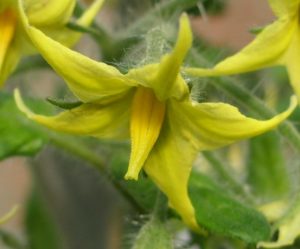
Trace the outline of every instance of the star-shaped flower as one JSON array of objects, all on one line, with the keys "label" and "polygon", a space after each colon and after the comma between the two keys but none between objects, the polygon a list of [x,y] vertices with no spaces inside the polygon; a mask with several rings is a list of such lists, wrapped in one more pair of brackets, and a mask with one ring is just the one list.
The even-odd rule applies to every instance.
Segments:
[{"label": "star-shaped flower", "polygon": [[[0,85],[2,85],[12,71],[13,71],[22,55],[35,53],[35,51],[22,25],[19,15],[17,0],[1,0],[0,3]],[[75,6],[76,0],[22,0],[26,14],[30,24],[42,30],[50,36],[68,46],[73,46],[80,37],[80,33],[71,30],[65,27],[65,24],[69,21]],[[83,26],[88,26],[96,15],[104,0],[96,0],[94,4],[77,20],[77,23]]]},{"label": "star-shaped flower", "polygon": [[231,143],[235,141],[257,135],[273,128],[286,118],[290,114],[297,104],[294,98],[288,110],[271,119],[264,121],[259,121],[242,115],[236,107],[222,103],[196,103],[191,100],[186,82],[180,73],[180,68],[185,56],[192,44],[192,33],[190,28],[188,16],[184,14],[180,19],[180,27],[177,41],[172,51],[162,57],[158,63],[152,64],[129,70],[127,74],[120,73],[118,69],[101,62],[94,61],[61,45],[33,27],[28,26],[27,31],[32,41],[50,65],[64,78],[70,89],[83,103],[82,105],[52,117],[39,115],[32,112],[26,107],[17,90],[15,96],[18,107],[31,119],[52,129],[73,134],[93,136],[98,138],[131,139],[131,154],[126,179],[138,179],[139,172],[143,168],[148,175],[169,198],[169,203],[182,217],[185,222],[194,229],[198,228],[194,214],[194,209],[188,195],[188,182],[193,162],[198,152],[202,150],[211,150]]},{"label": "star-shaped flower", "polygon": [[293,89],[300,99],[300,75],[299,71],[300,57],[300,24],[299,22],[300,0],[269,0],[269,3],[274,13],[278,18],[277,20],[263,29],[252,42],[236,54],[223,60],[211,69],[191,68],[187,68],[186,73],[197,76],[213,76],[234,74],[246,72],[255,70],[276,65],[284,65],[287,69]]}]

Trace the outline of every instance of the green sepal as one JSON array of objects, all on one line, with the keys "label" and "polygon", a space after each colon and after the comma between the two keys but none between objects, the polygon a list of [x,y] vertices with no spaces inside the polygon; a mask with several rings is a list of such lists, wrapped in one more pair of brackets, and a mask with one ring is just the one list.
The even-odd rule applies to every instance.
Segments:
[{"label": "green sepal", "polygon": [[70,102],[62,100],[56,99],[54,99],[49,97],[45,99],[47,100],[47,101],[53,105],[61,108],[64,109],[68,110],[78,107],[84,103],[80,101],[78,101]]},{"label": "green sepal", "polygon": [[242,204],[230,196],[222,189],[206,176],[198,173],[193,172],[189,182],[189,195],[195,210],[195,214],[198,224],[206,229],[213,234],[225,236],[242,240],[250,244],[254,244],[260,241],[265,241],[269,239],[271,233],[269,224],[263,215],[254,209]]},{"label": "green sepal", "polygon": [[153,248],[162,249],[173,249],[171,236],[165,224],[160,221],[159,219],[153,218],[150,221],[143,226],[137,236],[133,246],[132,249],[155,249]]}]

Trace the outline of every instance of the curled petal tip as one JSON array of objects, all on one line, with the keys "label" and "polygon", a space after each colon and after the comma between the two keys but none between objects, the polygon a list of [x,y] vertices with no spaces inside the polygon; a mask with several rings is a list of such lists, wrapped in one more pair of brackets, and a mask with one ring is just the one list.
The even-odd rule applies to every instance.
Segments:
[{"label": "curled petal tip", "polygon": [[19,89],[15,89],[14,92],[14,96],[16,104],[19,110],[25,114],[29,118],[33,118],[34,114],[29,110],[23,101],[23,100],[20,93]]}]

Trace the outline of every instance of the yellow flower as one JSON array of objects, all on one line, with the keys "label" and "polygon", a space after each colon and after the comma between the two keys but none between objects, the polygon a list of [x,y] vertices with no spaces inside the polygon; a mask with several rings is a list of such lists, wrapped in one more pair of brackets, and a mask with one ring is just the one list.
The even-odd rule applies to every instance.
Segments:
[{"label": "yellow flower", "polygon": [[262,32],[257,35],[256,39],[236,54],[218,63],[213,69],[189,68],[185,69],[187,73],[197,76],[209,76],[226,75],[246,72],[276,65],[284,65],[287,69],[292,86],[299,99],[300,96],[300,76],[299,72],[300,56],[300,27],[299,18],[300,0],[269,0],[269,3],[273,11],[278,18],[276,21],[264,28]]},{"label": "yellow flower", "polygon": [[192,34],[187,15],[182,15],[180,19],[180,27],[177,41],[173,50],[161,58],[160,62],[131,70],[126,74],[120,73],[117,68],[90,59],[61,45],[33,27],[28,26],[27,31],[32,41],[50,65],[64,78],[70,89],[83,103],[81,106],[63,112],[53,117],[44,116],[32,113],[25,105],[20,97],[19,92],[15,91],[15,97],[18,107],[31,119],[52,129],[73,134],[94,136],[100,138],[131,139],[131,151],[129,167],[125,179],[138,179],[139,172],[143,168],[149,176],[168,197],[170,206],[176,210],[190,227],[198,229],[194,214],[194,209],[189,198],[187,187],[193,161],[200,150],[211,150],[231,143],[235,141],[257,135],[273,128],[286,118],[290,114],[297,104],[294,98],[288,110],[269,120],[260,121],[244,116],[233,106],[222,103],[196,103],[190,99],[188,87],[180,72],[180,67],[186,55],[192,44]]},{"label": "yellow flower", "polygon": [[[1,0],[0,3],[0,85],[2,85],[9,75],[15,68],[21,56],[25,54],[30,54],[34,52],[34,49],[22,25],[19,15],[17,0]],[[72,31],[65,27],[71,16],[76,2],[76,0],[23,0],[24,9],[30,24],[35,26],[42,30],[50,36],[64,44],[69,46],[74,45],[81,35],[76,32]],[[96,15],[104,0],[96,0],[94,4],[77,20],[77,23],[84,26],[88,26]]]}]

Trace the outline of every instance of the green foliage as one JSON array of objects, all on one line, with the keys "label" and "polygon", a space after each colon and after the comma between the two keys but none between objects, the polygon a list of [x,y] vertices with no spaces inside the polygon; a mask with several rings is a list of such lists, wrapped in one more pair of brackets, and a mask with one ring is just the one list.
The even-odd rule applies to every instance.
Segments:
[{"label": "green foliage", "polygon": [[[0,159],[4,159],[10,156],[20,155],[31,156],[35,155],[40,149],[47,140],[44,134],[41,133],[35,124],[27,119],[17,108],[15,104],[14,100],[12,96],[7,94],[1,93],[0,98]],[[35,101],[30,102],[32,103],[35,109],[41,111],[46,112],[50,109],[44,103]]]},{"label": "green foliage", "polygon": [[197,222],[203,227],[213,234],[227,236],[240,239],[248,243],[252,244],[262,241],[268,240],[270,236],[270,227],[264,216],[254,209],[242,204],[228,195],[224,190],[220,188],[204,175],[193,173],[190,179],[189,186],[189,194],[192,202],[195,209]]}]

